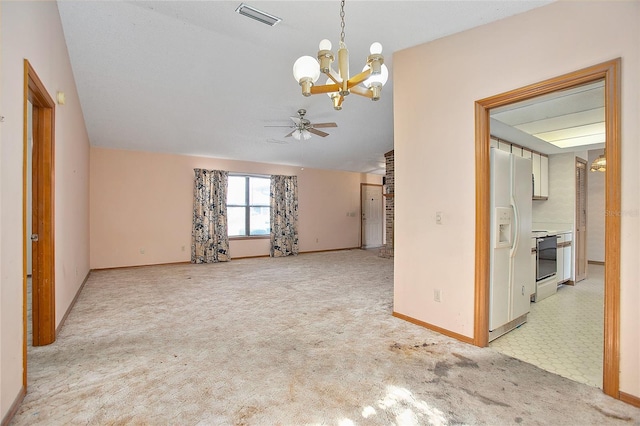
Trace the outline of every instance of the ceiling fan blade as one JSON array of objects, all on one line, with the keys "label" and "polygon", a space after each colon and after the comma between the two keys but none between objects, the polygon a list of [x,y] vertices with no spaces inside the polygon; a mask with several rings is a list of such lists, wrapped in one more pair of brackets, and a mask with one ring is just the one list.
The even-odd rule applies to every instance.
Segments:
[{"label": "ceiling fan blade", "polygon": [[294,122],[296,126],[300,126],[301,124],[301,118],[299,117],[290,117],[293,122]]},{"label": "ceiling fan blade", "polygon": [[295,129],[288,134],[283,137],[291,137],[293,134],[297,129]]},{"label": "ceiling fan blade", "polygon": [[314,123],[310,125],[313,128],[322,128],[337,127],[337,124],[334,122],[328,122],[324,123]]},{"label": "ceiling fan blade", "polygon": [[290,125],[264,125],[264,127],[284,127],[291,128],[296,126]]},{"label": "ceiling fan blade", "polygon": [[307,128],[307,129],[309,132],[319,136],[324,137],[328,136],[329,134],[322,131],[317,130],[311,127]]}]

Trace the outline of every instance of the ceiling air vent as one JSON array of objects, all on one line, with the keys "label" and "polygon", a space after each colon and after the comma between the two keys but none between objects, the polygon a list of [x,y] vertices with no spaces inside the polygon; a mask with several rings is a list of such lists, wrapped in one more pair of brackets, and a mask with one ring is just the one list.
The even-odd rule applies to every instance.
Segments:
[{"label": "ceiling air vent", "polygon": [[272,26],[276,25],[282,19],[242,3],[234,10],[240,14],[265,24]]}]

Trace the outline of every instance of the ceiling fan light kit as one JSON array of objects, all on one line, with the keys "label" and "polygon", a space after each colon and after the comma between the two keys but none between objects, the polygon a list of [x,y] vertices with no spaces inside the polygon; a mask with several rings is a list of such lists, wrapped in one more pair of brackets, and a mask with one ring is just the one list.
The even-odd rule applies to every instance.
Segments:
[{"label": "ceiling fan light kit", "polygon": [[301,130],[297,129],[292,132],[291,136],[298,140],[307,140],[311,138],[311,134],[308,130],[304,129]]},{"label": "ceiling fan light kit", "polygon": [[288,134],[284,137],[293,137],[298,140],[309,140],[313,134],[318,136],[325,137],[330,134],[317,129],[321,128],[338,127],[335,122],[316,123],[312,123],[307,119],[305,117],[306,113],[306,109],[298,109],[298,117],[290,117],[293,122],[293,125],[283,126],[264,126],[267,127],[286,127],[295,128]]},{"label": "ceiling fan light kit", "polygon": [[[380,99],[382,87],[388,79],[388,70],[384,62],[384,58],[382,54],[382,45],[376,41],[370,46],[370,53],[362,72],[352,77],[349,76],[349,54],[344,39],[345,34],[344,11],[345,0],[342,0],[340,9],[341,25],[341,30],[337,61],[338,72],[331,67],[334,60],[334,54],[331,49],[333,44],[327,39],[320,41],[317,59],[310,56],[303,56],[296,60],[293,66],[293,74],[295,79],[301,87],[303,96],[325,93],[332,99],[334,109],[341,110],[344,97],[352,93],[369,98],[375,101]],[[328,78],[324,85],[315,85],[321,74],[325,74]]]}]

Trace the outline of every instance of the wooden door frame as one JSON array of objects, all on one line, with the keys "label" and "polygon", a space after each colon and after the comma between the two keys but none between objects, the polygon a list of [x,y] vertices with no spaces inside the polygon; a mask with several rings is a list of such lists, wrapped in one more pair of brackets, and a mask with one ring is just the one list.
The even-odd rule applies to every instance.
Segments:
[{"label": "wooden door frame", "polygon": [[360,188],[360,248],[364,248],[363,244],[364,228],[363,223],[364,207],[362,202],[362,198],[365,190],[364,189],[365,186],[380,187],[381,191],[382,217],[382,237],[383,235],[382,245],[384,245],[384,233],[386,216],[384,210],[385,206],[384,201],[384,186],[380,184],[365,183],[361,183]]},{"label": "wooden door frame", "polygon": [[[32,182],[32,209],[33,213],[32,232],[40,237],[33,245],[32,274],[32,286],[33,346],[41,346],[55,342],[55,267],[54,244],[54,159],[55,133],[55,103],[28,60],[24,59],[24,64],[23,153],[23,234],[26,239],[27,229],[27,198],[28,194],[27,181],[27,155],[29,155],[27,117],[28,101],[32,103],[33,111],[32,117],[33,143]],[[26,248],[27,244],[23,244],[23,333],[24,345],[23,352],[24,374],[23,381],[26,388],[27,336],[27,257]]]},{"label": "wooden door frame", "polygon": [[475,253],[474,344],[481,347],[487,346],[488,340],[490,242],[490,176],[489,153],[490,109],[506,105],[603,79],[605,83],[605,106],[607,169],[605,173],[605,232],[604,358],[603,367],[603,392],[610,396],[620,399],[619,383],[620,345],[620,240],[621,176],[621,120],[620,114],[621,104],[621,59],[617,58],[597,65],[477,101],[475,105],[475,154],[476,176],[476,218]]},{"label": "wooden door frame", "polygon": [[[583,244],[587,244],[587,237],[586,233],[587,225],[585,225],[585,230],[578,235],[577,230],[574,234],[574,245],[575,249],[574,264],[574,285],[579,282],[577,273],[579,261],[579,245]],[[584,201],[585,207],[588,202],[588,197],[587,193],[588,187],[588,161],[578,157],[575,157],[575,171],[577,172],[580,163],[582,165],[585,173],[584,180],[584,190],[582,192],[585,199]],[[577,174],[575,174],[576,196],[576,203],[575,218],[576,228],[578,227],[579,221],[579,206],[578,204],[579,182]],[[579,280],[582,281],[588,277],[586,251],[585,249],[585,257],[583,261],[584,276]],[[585,212],[585,222],[589,221]]]}]

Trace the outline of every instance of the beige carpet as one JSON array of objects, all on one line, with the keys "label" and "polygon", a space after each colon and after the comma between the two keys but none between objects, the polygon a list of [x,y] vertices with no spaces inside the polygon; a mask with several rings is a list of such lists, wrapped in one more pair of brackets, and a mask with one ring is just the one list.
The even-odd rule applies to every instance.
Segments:
[{"label": "beige carpet", "polygon": [[374,251],[350,250],[276,259],[260,258],[205,265],[169,265],[93,272],[54,345],[29,349],[29,390],[12,425],[430,425],[478,424],[569,425],[640,425],[640,410],[604,395],[599,389],[567,380],[486,348],[473,347],[392,317],[393,260],[377,257]]}]

